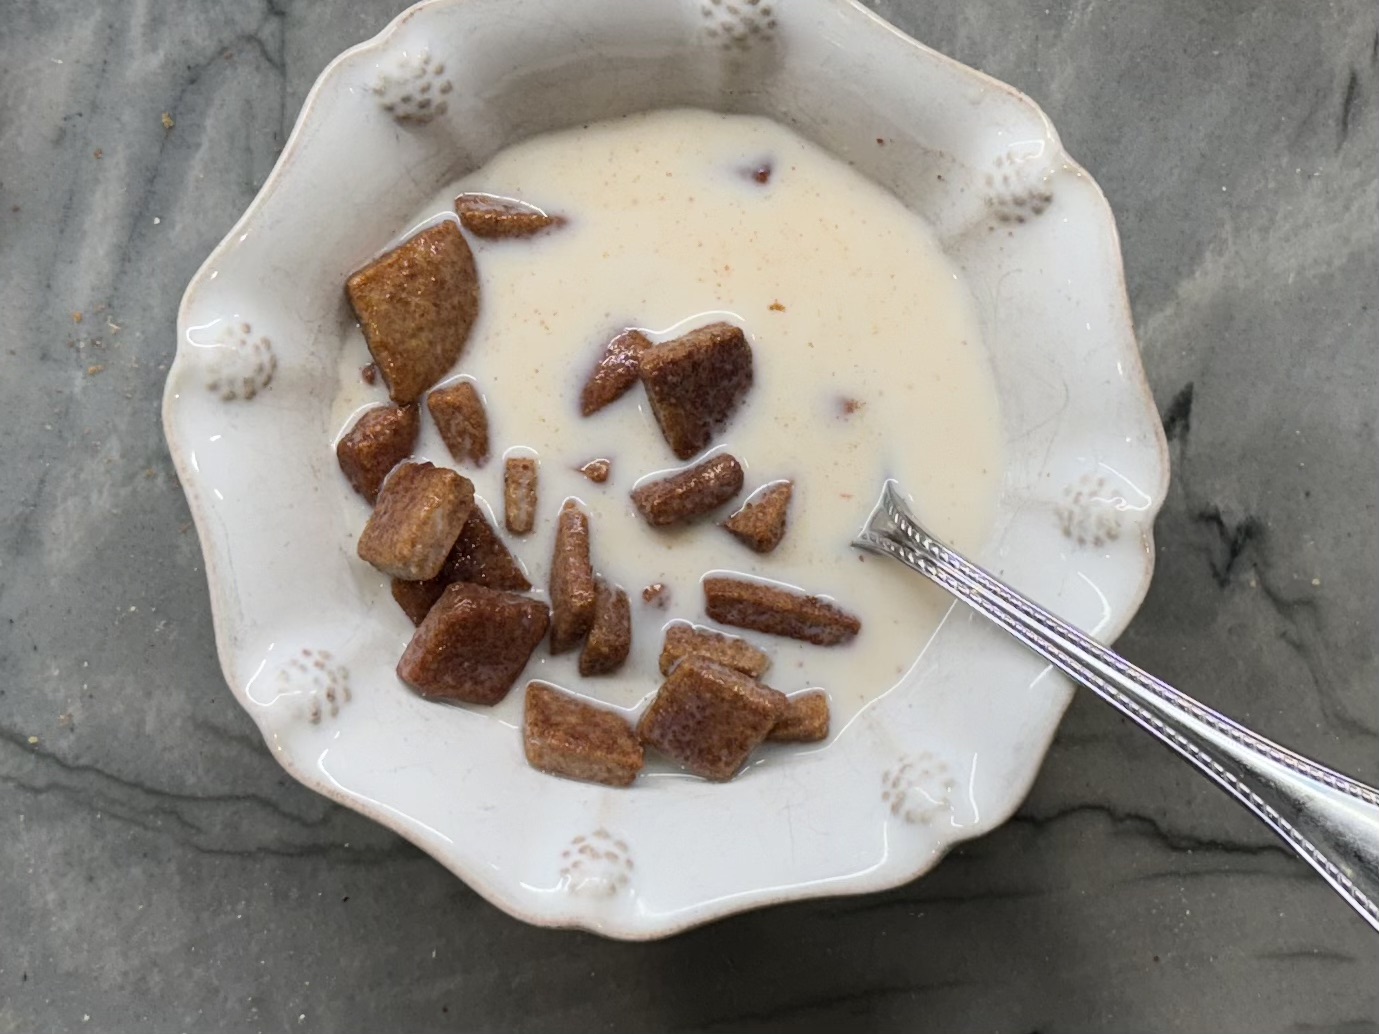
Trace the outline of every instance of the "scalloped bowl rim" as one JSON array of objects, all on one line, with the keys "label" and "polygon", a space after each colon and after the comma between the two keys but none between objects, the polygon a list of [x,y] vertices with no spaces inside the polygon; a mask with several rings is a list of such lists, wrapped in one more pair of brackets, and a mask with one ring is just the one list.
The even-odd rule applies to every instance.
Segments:
[{"label": "scalloped bowl rim", "polygon": [[[269,749],[283,769],[304,786],[381,824],[424,850],[494,906],[530,924],[557,929],[583,929],[628,941],[659,939],[742,911],[792,901],[875,893],[901,886],[932,870],[953,847],[1002,825],[1021,805],[1039,771],[1037,763],[1011,791],[1008,807],[983,820],[979,829],[959,831],[932,853],[915,859],[903,872],[864,873],[785,888],[775,896],[752,894],[745,904],[731,899],[705,903],[691,915],[652,928],[614,927],[578,918],[567,920],[516,907],[484,873],[433,853],[406,820],[388,809],[372,807],[304,767],[289,752]],[[311,87],[278,159],[255,197],[192,277],[178,307],[178,351],[166,383],[162,406],[163,430],[200,539],[204,543],[217,533],[209,519],[208,504],[176,428],[175,363],[188,349],[186,334],[190,304],[211,273],[276,192],[291,169],[324,87],[347,65],[361,57],[382,52],[406,24],[432,11],[461,6],[469,0],[423,0],[398,14],[374,36],[343,51],[326,65]],[[1116,306],[1129,342],[1136,343],[1116,222],[1109,203],[1096,181],[1067,153],[1052,122],[1038,104],[1016,88],[944,54],[907,35],[856,0],[820,0],[830,5],[857,13],[929,58],[961,73],[984,90],[996,91],[1015,101],[1041,124],[1051,162],[1071,172],[1083,190],[1092,192],[1101,226],[1115,252]],[[1115,615],[1102,634],[1110,642],[1127,627],[1147,594],[1154,568],[1153,520],[1164,502],[1169,476],[1169,455],[1161,424],[1155,423],[1158,471],[1137,534],[1143,548],[1143,563],[1122,613]],[[268,731],[233,679],[230,614],[235,585],[217,570],[218,559],[203,547],[217,652],[223,674],[237,700],[250,713],[269,747]],[[1136,346],[1131,357],[1131,385],[1148,412],[1158,413]],[[1056,720],[1037,746],[1040,759],[1046,754],[1058,726]],[[1059,718],[1072,699],[1069,691],[1059,709]]]}]

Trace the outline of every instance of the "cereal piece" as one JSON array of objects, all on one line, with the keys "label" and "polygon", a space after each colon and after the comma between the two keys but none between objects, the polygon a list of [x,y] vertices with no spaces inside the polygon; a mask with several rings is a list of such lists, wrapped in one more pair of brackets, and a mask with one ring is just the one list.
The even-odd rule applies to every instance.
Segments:
[{"label": "cereal piece", "polygon": [[522,671],[550,624],[546,604],[520,595],[457,582],[448,586],[416,631],[397,665],[397,676],[427,699],[494,705],[503,699]]},{"label": "cereal piece", "polygon": [[611,460],[604,458],[600,458],[589,461],[577,469],[592,482],[601,484],[607,481],[611,472]]},{"label": "cereal piece", "polygon": [[481,193],[463,193],[456,198],[455,205],[456,211],[464,228],[477,237],[491,239],[530,237],[546,229],[565,225],[566,219],[562,216],[548,214],[538,207],[496,195]]},{"label": "cereal piece", "polygon": [[581,393],[581,411],[584,416],[589,416],[621,397],[638,379],[640,355],[652,346],[648,338],[637,329],[627,329],[614,336],[607,344],[603,354],[587,378]]},{"label": "cereal piece", "polygon": [[771,664],[765,653],[745,640],[682,621],[677,621],[667,625],[659,663],[662,675],[668,675],[680,660],[689,655],[702,656],[754,678],[759,678]]},{"label": "cereal piece", "polygon": [[453,471],[424,462],[402,464],[393,471],[380,490],[376,506],[358,541],[358,556],[384,573],[404,580],[423,581],[438,575],[474,504],[472,483]]},{"label": "cereal piece", "polygon": [[645,587],[642,591],[641,595],[645,604],[661,609],[665,609],[669,605],[671,594],[669,587],[660,582],[654,582]]},{"label": "cereal piece", "polygon": [[552,611],[551,638],[551,653],[557,654],[570,650],[584,638],[594,619],[596,603],[596,591],[590,556],[590,532],[588,515],[571,499],[564,503],[558,518],[549,585],[549,595]]},{"label": "cereal piece", "polygon": [[531,588],[531,584],[519,563],[491,526],[480,507],[476,503],[465,523],[445,563],[442,575],[450,582],[457,581],[481,585],[493,589],[525,592]]},{"label": "cereal piece", "polygon": [[361,367],[360,373],[362,382],[371,386],[376,383],[378,375],[378,366],[372,362]]},{"label": "cereal piece", "polygon": [[395,600],[414,625],[420,625],[451,581],[443,571],[440,575],[425,581],[411,581],[394,578],[391,583],[391,594]]},{"label": "cereal piece", "polygon": [[804,743],[821,741],[828,738],[830,727],[830,713],[827,694],[821,690],[809,690],[788,697],[786,710],[767,735],[766,740],[774,742],[791,742]]},{"label": "cereal piece", "polygon": [[632,636],[630,604],[625,591],[598,578],[596,582],[596,595],[594,617],[579,659],[579,674],[585,677],[613,672],[623,664],[629,654]]},{"label": "cereal piece", "polygon": [[713,619],[725,624],[803,640],[818,645],[835,645],[849,641],[860,631],[861,623],[857,618],[822,600],[770,585],[728,577],[716,576],[703,579],[707,613]]},{"label": "cereal piece", "polygon": [[534,526],[538,497],[538,460],[528,457],[510,457],[505,461],[504,488],[505,524],[509,532],[520,535],[529,533]]},{"label": "cereal piece", "polygon": [[741,768],[753,748],[760,744],[785,711],[786,697],[739,672],[698,655],[691,655],[675,667],[641,718],[636,731],[642,742],[659,750],[695,774],[711,780],[727,781]]},{"label": "cereal piece", "polygon": [[381,406],[367,410],[337,444],[336,452],[339,465],[352,487],[370,503],[374,503],[385,478],[391,469],[411,454],[419,433],[420,421],[417,405],[402,406]]},{"label": "cereal piece", "polygon": [[741,490],[744,478],[743,471],[737,459],[727,453],[721,453],[693,467],[682,470],[667,477],[641,484],[630,493],[632,501],[645,520],[653,526],[662,526],[693,519],[727,502]]},{"label": "cereal piece", "polygon": [[723,522],[723,527],[751,549],[759,553],[768,553],[775,549],[783,537],[787,527],[787,514],[793,491],[792,482],[786,480],[768,484],[748,498],[744,505]]},{"label": "cereal piece", "polygon": [[674,340],[645,350],[639,358],[639,373],[661,431],[677,457],[687,459],[704,449],[731,417],[753,383],[752,351],[741,329],[723,321],[702,327]]},{"label": "cereal piece", "polygon": [[447,586],[457,581],[480,585],[491,589],[524,592],[532,587],[523,569],[491,527],[477,503],[472,509],[438,576],[424,581],[392,580],[392,595],[414,624],[420,624]]},{"label": "cereal piece", "polygon": [[347,282],[347,294],[357,316],[370,351],[396,403],[414,403],[452,367],[462,351],[479,308],[479,286],[473,256],[457,224],[447,220],[420,233],[352,275]]},{"label": "cereal piece", "polygon": [[527,686],[523,722],[523,744],[528,763],[536,769],[563,777],[614,786],[630,786],[644,765],[644,750],[631,725],[616,713],[590,704],[541,682],[533,681]]},{"label": "cereal piece", "polygon": [[489,454],[489,433],[487,416],[483,402],[472,382],[461,381],[451,386],[434,390],[427,396],[427,407],[442,439],[455,460],[481,466],[487,461]]}]

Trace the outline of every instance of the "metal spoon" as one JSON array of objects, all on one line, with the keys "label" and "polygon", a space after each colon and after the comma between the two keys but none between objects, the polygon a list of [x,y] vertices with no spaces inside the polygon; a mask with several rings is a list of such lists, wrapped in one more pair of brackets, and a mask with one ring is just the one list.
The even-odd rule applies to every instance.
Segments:
[{"label": "metal spoon", "polygon": [[1156,736],[1259,817],[1326,880],[1373,927],[1379,932],[1379,791],[1272,742],[1211,709],[1133,665],[1041,607],[929,534],[907,507],[893,481],[887,481],[877,505],[853,545],[867,551],[893,557],[939,584]]}]

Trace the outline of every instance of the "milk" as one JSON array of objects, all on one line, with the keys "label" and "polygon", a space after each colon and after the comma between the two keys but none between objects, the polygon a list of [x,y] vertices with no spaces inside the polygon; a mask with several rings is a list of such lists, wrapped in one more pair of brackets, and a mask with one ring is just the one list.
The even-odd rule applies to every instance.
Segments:
[{"label": "milk", "polygon": [[[933,531],[963,551],[975,551],[989,531],[1003,467],[997,396],[967,288],[926,224],[886,191],[782,126],[761,118],[679,110],[649,113],[533,138],[509,148],[435,197],[406,232],[453,215],[453,196],[472,190],[517,199],[568,217],[568,224],[530,239],[471,241],[481,279],[481,313],[453,375],[472,378],[487,404],[494,457],[480,470],[454,464],[427,417],[417,455],[466,474],[541,594],[546,584],[556,514],[564,498],[576,496],[591,514],[594,567],[632,596],[634,648],[617,674],[581,680],[574,653],[553,658],[541,646],[524,673],[633,713],[658,689],[661,628],[675,618],[707,624],[700,581],[706,573],[735,572],[827,596],[862,620],[862,632],[847,646],[824,648],[744,631],[774,659],[763,681],[785,692],[820,686],[830,693],[835,730],[896,683],[914,663],[951,604],[948,597],[898,565],[849,548],[887,477],[897,479]],[[718,319],[744,328],[754,353],[755,385],[711,450],[731,451],[747,471],[745,492],[786,477],[795,484],[787,534],[775,552],[757,556],[716,525],[738,502],[690,526],[668,530],[647,527],[627,498],[639,478],[681,467],[661,435],[640,386],[590,419],[579,416],[578,393],[609,337],[636,326],[658,342]],[[502,456],[511,450],[540,459],[541,506],[535,532],[518,538],[502,530]],[[361,408],[382,398],[358,376],[368,352],[357,335],[342,357],[335,423],[343,433]],[[599,456],[613,461],[608,482],[592,484],[576,468]],[[362,527],[368,510],[340,479],[352,527]],[[640,591],[658,581],[670,589],[665,609],[644,604]],[[522,682],[495,714],[508,723],[518,720]],[[411,624],[387,601],[377,612],[394,615],[401,651]],[[369,590],[387,596],[387,580],[369,573]]]}]

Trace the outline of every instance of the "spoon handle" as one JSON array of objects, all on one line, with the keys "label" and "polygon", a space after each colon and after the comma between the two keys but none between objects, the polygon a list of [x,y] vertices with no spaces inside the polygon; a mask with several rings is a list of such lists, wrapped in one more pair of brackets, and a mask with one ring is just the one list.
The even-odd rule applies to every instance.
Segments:
[{"label": "spoon handle", "polygon": [[1324,878],[1373,927],[1379,932],[1379,791],[1279,745],[1215,711],[1137,667],[1047,611],[929,534],[909,510],[893,482],[887,482],[877,506],[853,546],[897,559],[936,582],[1160,739],[1260,818]]}]

